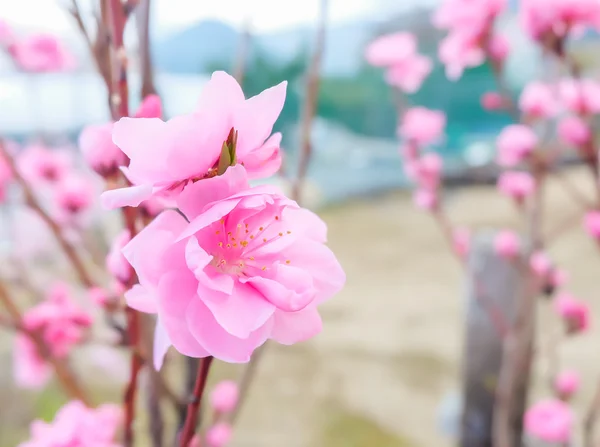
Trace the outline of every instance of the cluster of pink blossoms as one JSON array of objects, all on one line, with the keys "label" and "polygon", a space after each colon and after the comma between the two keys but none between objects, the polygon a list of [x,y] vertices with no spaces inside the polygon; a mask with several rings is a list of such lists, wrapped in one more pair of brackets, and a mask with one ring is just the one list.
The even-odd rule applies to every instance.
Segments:
[{"label": "cluster of pink blossoms", "polygon": [[59,359],[67,357],[71,350],[83,340],[89,327],[92,323],[92,316],[76,305],[66,284],[57,283],[49,291],[44,301],[28,310],[23,316],[22,324],[26,332],[20,332],[15,339],[14,360],[15,375],[16,383],[23,387],[36,388],[44,386],[50,376],[52,369],[34,342],[26,333],[35,333],[44,341],[52,356]]},{"label": "cluster of pink blossoms", "polygon": [[119,406],[111,404],[105,404],[93,409],[87,407],[79,401],[71,401],[60,409],[51,423],[38,420],[31,423],[31,439],[18,445],[18,447],[112,447],[120,447],[115,438],[122,419],[122,414]]},{"label": "cluster of pink blossoms", "polygon": [[432,67],[432,61],[427,57],[417,52],[417,41],[414,35],[406,32],[400,32],[381,36],[368,45],[365,54],[366,60],[373,66],[385,68],[386,72],[385,77],[388,84],[394,86],[407,93],[414,93],[420,88],[425,78],[430,74]]},{"label": "cluster of pink blossoms", "polygon": [[[180,212],[166,210],[124,246],[122,252],[137,273],[140,282],[126,293],[127,304],[139,311],[158,314],[155,336],[155,360],[158,368],[169,346],[188,356],[197,357],[213,356],[228,362],[247,362],[255,349],[270,339],[287,345],[310,338],[322,329],[317,306],[338,292],[345,282],[345,274],[332,252],[325,246],[326,226],[315,214],[300,207],[273,186],[250,187],[249,180],[275,174],[281,163],[280,134],[271,135],[272,128],[283,107],[286,83],[276,86],[246,100],[238,83],[224,72],[215,72],[203,92],[196,112],[164,122],[157,118],[123,118],[113,126],[113,141],[130,159],[129,167],[121,167],[133,186],[103,193],[104,204],[110,207],[138,205],[141,201],[159,197],[171,200]],[[120,269],[120,262],[115,262],[115,273]]]},{"label": "cluster of pink blossoms", "polygon": [[439,49],[439,58],[445,64],[447,77],[451,79],[459,79],[465,68],[474,67],[482,64],[488,55],[498,63],[502,63],[508,54],[509,46],[507,39],[503,36],[493,32],[493,27],[496,17],[504,11],[507,4],[506,0],[444,0],[436,12],[433,19],[434,24],[437,28],[448,30],[448,34],[440,44]]}]

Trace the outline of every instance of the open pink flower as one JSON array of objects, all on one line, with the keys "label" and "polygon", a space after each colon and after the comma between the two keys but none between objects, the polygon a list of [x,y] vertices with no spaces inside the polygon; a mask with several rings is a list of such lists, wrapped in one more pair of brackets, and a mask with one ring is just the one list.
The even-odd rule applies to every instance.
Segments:
[{"label": "open pink flower", "polygon": [[157,194],[175,196],[191,183],[214,175],[223,144],[236,132],[238,133],[236,148],[237,162],[246,166],[250,179],[265,177],[274,174],[281,165],[280,145],[281,135],[276,133],[269,138],[274,124],[282,109],[285,98],[286,82],[266,90],[256,96],[246,100],[240,87],[236,80],[224,72],[215,72],[202,93],[198,108],[193,114],[177,117],[165,122],[157,118],[123,118],[114,125],[113,141],[130,159],[130,166],[121,168],[132,183],[133,187],[105,192],[102,197],[104,206],[110,208],[129,205],[135,206]]},{"label": "open pink flower", "polygon": [[527,84],[523,90],[519,99],[519,106],[522,112],[528,116],[534,118],[549,118],[555,116],[558,110],[558,103],[550,85],[541,82],[535,81]]},{"label": "open pink flower", "polygon": [[444,64],[446,68],[446,75],[448,79],[453,80],[459,79],[466,68],[476,67],[482,64],[485,60],[485,52],[481,47],[479,37],[468,32],[461,31],[448,34],[440,43],[438,53],[439,58]]},{"label": "open pink flower", "polygon": [[574,416],[570,407],[565,403],[557,399],[547,399],[538,402],[527,410],[524,417],[524,424],[525,432],[530,436],[536,439],[552,443],[564,445],[570,442],[571,438],[574,421]]},{"label": "open pink flower", "polygon": [[383,67],[387,67],[402,64],[416,53],[417,49],[417,39],[413,34],[406,32],[396,32],[398,33],[387,34],[379,37],[369,44],[365,53],[365,57],[368,63],[374,66]]},{"label": "open pink flower", "polygon": [[70,172],[72,165],[72,159],[69,153],[65,150],[53,149],[40,145],[32,145],[25,148],[17,157],[17,168],[20,173],[27,181],[35,184],[47,182],[48,183],[56,183],[60,181]]},{"label": "open pink flower", "polygon": [[426,145],[434,143],[442,137],[446,123],[446,116],[442,111],[432,110],[422,107],[413,107],[406,111],[402,118],[401,124],[399,127],[398,132],[401,137],[417,145]]},{"label": "open pink flower", "polygon": [[75,60],[73,56],[62,44],[56,37],[48,34],[36,34],[14,41],[9,47],[9,51],[17,65],[21,70],[29,72],[58,72],[72,70],[75,66]]},{"label": "open pink flower", "polygon": [[71,401],[60,409],[51,423],[36,419],[31,425],[31,438],[17,446],[20,447],[73,447],[77,446],[112,447],[120,447],[115,439],[119,428],[122,422],[122,412],[119,406],[112,404],[103,404],[96,408],[89,408],[79,401]]},{"label": "open pink flower", "polygon": [[506,171],[499,176],[498,183],[498,188],[501,193],[519,202],[521,202],[535,190],[535,182],[532,176],[528,172]]},{"label": "open pink flower", "polygon": [[210,428],[207,432],[206,437],[207,447],[224,447],[229,444],[231,440],[233,432],[232,427],[228,423],[222,422],[216,424]]},{"label": "open pink flower", "polygon": [[390,85],[397,87],[407,93],[414,93],[419,90],[424,80],[431,72],[433,64],[430,58],[416,53],[415,55],[400,64],[394,65],[388,68],[385,75],[386,82]]},{"label": "open pink flower", "polygon": [[54,191],[56,207],[56,217],[59,222],[66,225],[76,223],[81,216],[92,207],[96,193],[94,185],[91,179],[78,175],[73,174],[65,178],[58,183]]},{"label": "open pink flower", "polygon": [[481,104],[484,109],[490,111],[501,110],[506,107],[506,102],[504,98],[500,93],[496,92],[485,92],[481,98]]},{"label": "open pink flower", "polygon": [[595,239],[600,241],[600,211],[591,211],[585,214],[584,221],[584,227],[588,234]]},{"label": "open pink flower", "polygon": [[557,128],[557,132],[560,139],[567,144],[577,147],[583,146],[591,141],[592,133],[590,128],[587,123],[577,116],[570,116],[562,119],[559,123]]},{"label": "open pink flower", "polygon": [[578,300],[573,296],[565,292],[563,292],[555,299],[554,308],[557,313],[563,320],[566,326],[567,333],[571,334],[585,331],[589,325],[589,307],[585,303]]},{"label": "open pink flower", "polygon": [[542,40],[546,38],[559,37],[566,37],[569,32],[584,32],[586,27],[593,27],[597,28],[600,23],[600,4],[595,0],[522,0],[520,10],[521,23],[526,32],[534,39]]},{"label": "open pink flower", "polygon": [[502,230],[495,236],[494,243],[494,247],[497,254],[505,258],[515,258],[519,253],[520,247],[520,243],[519,236],[515,232],[507,230]]},{"label": "open pink flower", "polygon": [[559,95],[562,102],[565,107],[574,114],[583,115],[595,114],[600,113],[600,83],[591,79],[575,79],[570,78],[562,80],[559,84]]},{"label": "open pink flower", "polygon": [[239,398],[239,391],[237,383],[229,380],[225,380],[220,382],[215,386],[210,395],[210,400],[211,406],[217,413],[231,413],[235,408]]},{"label": "open pink flower", "polygon": [[132,272],[131,266],[125,257],[123,256],[122,249],[130,242],[131,238],[129,230],[125,229],[114,239],[109,252],[106,258],[106,266],[108,271],[112,276],[123,284],[127,284],[131,278]]},{"label": "open pink flower", "polygon": [[178,206],[189,222],[176,212],[164,211],[123,249],[123,253],[136,271],[140,282],[126,294],[128,305],[141,311],[159,314],[155,334],[156,366],[160,365],[167,349],[171,344],[184,355],[196,357],[213,356],[228,362],[247,362],[255,349],[269,338],[286,345],[311,338],[321,330],[321,321],[316,306],[340,291],[345,281],[345,275],[332,252],[325,246],[326,226],[317,216],[283,196],[276,188],[269,186],[249,188],[244,167],[237,165],[228,169],[225,174],[193,183],[178,198]]},{"label": "open pink flower", "polygon": [[103,176],[108,176],[117,172],[119,167],[125,164],[127,160],[126,155],[112,142],[113,122],[99,125],[89,125],[84,128],[79,137],[79,145],[85,161],[94,171]]},{"label": "open pink flower", "polygon": [[498,152],[497,161],[501,166],[512,167],[524,161],[535,149],[538,143],[538,139],[535,133],[528,127],[524,125],[516,124],[505,127],[499,135],[497,139],[497,144]]},{"label": "open pink flower", "polygon": [[554,388],[558,395],[562,399],[568,399],[579,389],[580,385],[580,377],[577,371],[571,370],[566,370],[559,373],[556,377],[554,383]]}]

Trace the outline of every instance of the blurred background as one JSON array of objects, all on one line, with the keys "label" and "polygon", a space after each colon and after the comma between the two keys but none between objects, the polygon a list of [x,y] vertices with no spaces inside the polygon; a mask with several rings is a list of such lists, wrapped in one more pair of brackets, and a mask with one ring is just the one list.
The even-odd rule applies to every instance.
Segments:
[{"label": "blurred background", "polygon": [[[312,128],[314,155],[309,170],[304,204],[318,211],[329,225],[330,244],[349,276],[346,290],[323,307],[324,331],[318,338],[292,347],[269,346],[235,434],[235,447],[341,447],[450,446],[458,415],[465,299],[463,274],[431,217],[413,208],[395,138],[397,115],[390,87],[384,81],[382,72],[364,61],[364,47],[377,35],[401,29],[417,35],[420,52],[435,58],[441,33],[431,25],[430,16],[437,0],[330,0],[317,115]],[[196,0],[151,0],[151,52],[157,90],[163,100],[167,117],[190,112],[211,72],[220,68],[232,72],[241,43],[247,39],[248,47],[243,87],[248,97],[284,80],[289,82],[287,101],[275,128],[283,132],[287,173],[295,170],[299,141],[298,123],[303,99],[304,77],[313,47],[319,8],[319,0],[223,0],[215,2]],[[66,11],[70,2],[57,0],[0,1],[0,16],[20,34],[44,31],[57,35],[77,58],[76,70],[67,73],[27,74],[16,71],[10,59],[0,55],[0,135],[22,143],[41,139],[49,144],[74,144],[83,125],[109,121],[105,88],[73,19]],[[448,118],[445,140],[436,148],[445,160],[445,175],[452,181],[445,197],[454,223],[478,228],[519,226],[519,216],[510,200],[497,195],[484,172],[494,158],[494,141],[501,127],[511,122],[508,115],[483,111],[479,96],[496,88],[489,65],[468,70],[458,82],[448,81],[438,60],[420,91],[408,98],[411,103],[445,111]],[[16,390],[12,382],[10,337],[0,335],[0,385],[0,446],[10,446],[25,438],[32,415],[50,417],[63,400],[55,387],[38,394]],[[595,284],[600,265],[596,249],[577,225],[563,234],[550,251],[554,260],[568,268],[573,291],[598,311]],[[506,74],[509,89],[516,95],[529,80],[539,76],[539,55],[517,26],[516,0],[499,24],[512,43]],[[117,353],[91,349],[79,365],[97,385],[97,396],[114,399],[127,376],[127,364]],[[574,402],[582,407],[593,388],[600,366],[591,362],[598,330],[594,327],[588,333],[561,345],[562,360],[581,371],[585,390]],[[135,25],[133,20],[126,30],[126,45],[130,58],[130,96],[132,108],[139,104],[141,85]],[[547,222],[579,211],[569,198],[550,183]],[[592,68],[600,48],[599,35],[590,34],[577,41],[572,53],[585,68]],[[582,189],[590,190],[591,182],[576,165],[565,173]],[[550,333],[558,324],[542,309],[542,332]],[[92,2],[80,1],[86,20],[93,18]],[[24,236],[34,243],[41,233],[32,230]],[[231,368],[219,367],[221,376],[234,375]]]}]

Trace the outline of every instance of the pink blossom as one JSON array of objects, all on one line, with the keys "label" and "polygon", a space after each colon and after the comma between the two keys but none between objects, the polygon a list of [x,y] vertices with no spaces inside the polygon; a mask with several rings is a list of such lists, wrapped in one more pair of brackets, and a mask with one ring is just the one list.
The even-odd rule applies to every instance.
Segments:
[{"label": "pink blossom", "polygon": [[13,353],[13,373],[16,385],[21,388],[34,389],[41,389],[47,384],[51,377],[52,373],[52,368],[50,364],[46,362],[39,352],[34,342],[26,334],[20,333],[15,337]]},{"label": "pink blossom", "polygon": [[417,54],[401,64],[394,65],[387,69],[385,77],[387,83],[400,89],[409,94],[414,93],[419,90],[424,80],[431,72],[433,64],[430,58]]},{"label": "pink blossom", "polygon": [[552,263],[550,259],[546,253],[538,251],[532,254],[530,260],[530,268],[538,277],[543,278],[547,277],[551,273],[552,269]]},{"label": "pink blossom", "polygon": [[29,72],[54,72],[69,71],[75,67],[75,60],[73,56],[62,44],[56,37],[46,34],[36,34],[13,42],[9,47],[9,51],[15,62],[21,70]]},{"label": "pink blossom", "polygon": [[96,192],[93,184],[91,180],[80,175],[73,174],[65,178],[58,183],[54,191],[56,207],[56,217],[59,222],[66,225],[74,223],[84,212],[88,211],[93,203]]},{"label": "pink blossom", "polygon": [[525,432],[530,436],[543,441],[560,444],[566,444],[570,442],[574,418],[573,412],[569,406],[560,400],[554,399],[547,399],[538,402],[527,410],[524,417],[524,424]]},{"label": "pink blossom", "polygon": [[446,68],[446,75],[448,79],[453,80],[459,79],[466,68],[476,67],[482,64],[485,60],[485,52],[481,47],[479,37],[466,32],[452,32],[445,37],[440,43],[438,51],[438,57],[444,64]]},{"label": "pink blossom", "polygon": [[233,411],[237,404],[239,396],[239,390],[235,381],[226,380],[218,383],[214,388],[210,396],[211,405],[214,410],[220,413],[229,413]]},{"label": "pink blossom", "polygon": [[5,21],[0,19],[0,47],[7,47],[14,42],[14,33],[12,27]]},{"label": "pink blossom", "polygon": [[78,446],[111,447],[120,447],[115,440],[119,427],[122,421],[122,413],[119,406],[112,404],[103,404],[96,408],[90,409],[79,401],[71,401],[60,409],[51,424],[38,419],[31,424],[31,439],[22,443],[17,447],[73,447]]},{"label": "pink blossom", "polygon": [[491,58],[497,61],[501,62],[505,60],[509,53],[510,49],[510,44],[506,36],[499,34],[494,34],[491,38],[488,47],[489,54]]},{"label": "pink blossom", "polygon": [[519,106],[522,112],[531,117],[536,118],[549,118],[555,116],[558,110],[558,103],[550,85],[541,82],[535,81],[526,85],[521,94],[519,101]]},{"label": "pink blossom", "polygon": [[505,108],[505,99],[500,93],[496,92],[485,92],[481,97],[481,101],[482,107],[486,110],[490,111],[501,110]]},{"label": "pink blossom", "polygon": [[558,123],[557,132],[560,139],[567,144],[578,147],[580,147],[591,141],[592,135],[591,129],[589,127],[582,119],[576,116],[571,116],[564,118]]},{"label": "pink blossom", "polygon": [[588,328],[590,315],[588,306],[571,295],[565,292],[563,292],[555,299],[554,308],[558,315],[562,318],[565,323],[567,332],[570,333],[575,333],[584,331]]},{"label": "pink blossom", "polygon": [[433,22],[436,27],[446,29],[471,29],[473,33],[480,34],[495,17],[506,9],[507,4],[507,0],[443,0],[434,15]]},{"label": "pink blossom", "polygon": [[25,148],[18,156],[16,161],[18,172],[29,182],[33,184],[43,183],[41,182],[55,183],[60,181],[70,172],[72,165],[72,160],[70,154],[65,150],[51,149],[41,145],[32,145]]},{"label": "pink blossom", "polygon": [[436,210],[439,204],[439,199],[437,191],[433,190],[420,188],[414,192],[413,199],[415,206],[420,209],[426,211],[432,211]]},{"label": "pink blossom", "polygon": [[453,248],[455,252],[461,259],[465,259],[468,254],[470,249],[471,237],[470,231],[466,228],[460,227],[454,230],[452,235],[453,237]]},{"label": "pink blossom", "polygon": [[365,57],[368,63],[374,66],[383,67],[388,67],[396,65],[403,64],[406,60],[411,58],[417,51],[417,40],[413,34],[405,32],[397,32],[399,33],[387,34],[379,37],[369,44],[366,50]]},{"label": "pink blossom", "polygon": [[112,141],[113,122],[99,125],[89,125],[84,128],[79,137],[79,145],[85,161],[91,168],[99,174],[105,177],[117,173],[119,166],[126,165],[127,157]]},{"label": "pink blossom", "polygon": [[580,377],[577,371],[571,370],[565,370],[558,374],[555,379],[554,383],[554,387],[557,393],[561,399],[567,399],[573,395],[580,387]]},{"label": "pink blossom", "polygon": [[559,84],[559,95],[562,102],[565,107],[574,114],[583,115],[600,113],[600,83],[591,79],[584,79],[578,80],[570,78],[561,81]]},{"label": "pink blossom", "polygon": [[581,31],[590,26],[597,27],[600,23],[600,4],[595,0],[521,0],[520,16],[521,24],[527,33],[534,39],[542,40],[553,36],[564,37],[571,31]]},{"label": "pink blossom", "polygon": [[446,123],[446,116],[442,111],[432,110],[422,107],[414,107],[407,110],[402,118],[402,122],[398,130],[399,135],[410,143],[421,145],[426,145],[434,143],[442,137]]},{"label": "pink blossom", "polygon": [[596,240],[600,240],[600,211],[591,211],[585,214],[584,221],[584,227],[588,234]]},{"label": "pink blossom", "polygon": [[535,182],[532,176],[528,172],[506,171],[499,176],[498,183],[498,188],[501,193],[519,202],[523,201],[528,196],[535,190]]},{"label": "pink blossom", "polygon": [[92,287],[87,290],[88,297],[92,303],[98,306],[103,307],[109,302],[109,298],[108,294],[106,290],[100,287]]},{"label": "pink blossom", "polygon": [[227,445],[231,441],[232,435],[232,428],[228,423],[221,422],[211,427],[207,432],[206,437],[207,447],[223,447]]},{"label": "pink blossom", "polygon": [[113,141],[130,159],[130,166],[122,169],[134,187],[104,192],[103,203],[108,208],[130,205],[135,206],[155,195],[177,196],[185,187],[199,180],[214,175],[223,145],[234,132],[238,132],[236,151],[237,162],[245,166],[251,179],[269,176],[275,173],[281,165],[280,145],[281,135],[276,133],[269,138],[274,124],[282,109],[285,98],[286,81],[247,100],[236,80],[224,72],[215,72],[202,93],[198,108],[193,114],[177,117],[165,122],[157,118],[123,118],[114,125]]},{"label": "pink blossom", "polygon": [[236,165],[221,175],[193,183],[178,196],[178,206],[189,222],[176,212],[164,211],[124,248],[123,253],[137,273],[140,283],[126,294],[127,303],[137,310],[159,314],[155,334],[156,366],[160,366],[165,352],[171,344],[184,355],[195,357],[213,356],[228,362],[247,362],[255,349],[269,339],[285,344],[292,344],[313,337],[322,329],[317,306],[338,292],[345,282],[345,275],[332,252],[325,246],[326,226],[316,215],[299,207],[272,186],[249,187],[244,166]]},{"label": "pink blossom", "polygon": [[112,276],[123,284],[127,284],[131,278],[132,272],[131,266],[122,254],[122,249],[130,242],[131,238],[129,230],[125,229],[114,239],[109,252],[106,258],[106,266],[108,271]]},{"label": "pink blossom", "polygon": [[155,94],[151,94],[144,98],[134,116],[136,118],[161,118],[162,114],[162,102],[159,96]]},{"label": "pink blossom", "polygon": [[432,189],[436,189],[440,183],[440,179],[443,167],[443,159],[437,154],[433,153],[429,153],[424,155],[419,159],[412,163],[411,172],[412,177],[422,188],[431,190]]},{"label": "pink blossom", "polygon": [[497,254],[505,258],[514,258],[518,255],[520,248],[520,243],[519,236],[512,231],[506,230],[502,230],[495,236],[494,243],[494,247]]},{"label": "pink blossom", "polygon": [[535,149],[538,143],[538,139],[535,133],[529,127],[518,124],[506,126],[499,135],[497,139],[498,154],[497,161],[499,165],[507,167],[513,167],[525,160]]}]

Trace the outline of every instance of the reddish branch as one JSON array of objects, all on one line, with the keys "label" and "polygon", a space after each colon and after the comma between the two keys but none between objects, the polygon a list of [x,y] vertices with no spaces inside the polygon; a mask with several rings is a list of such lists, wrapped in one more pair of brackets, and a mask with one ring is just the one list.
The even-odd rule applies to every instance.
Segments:
[{"label": "reddish branch", "polygon": [[137,10],[136,17],[136,22],[138,30],[139,51],[140,63],[140,68],[142,75],[142,82],[141,95],[143,98],[151,94],[157,93],[154,81],[154,76],[152,68],[150,45],[149,25],[150,21],[151,0],[140,0]]},{"label": "reddish branch", "polygon": [[325,45],[327,18],[328,0],[321,0],[320,7],[320,20],[316,40],[315,47],[309,68],[306,87],[306,93],[300,130],[300,154],[298,172],[293,187],[292,194],[292,198],[298,202],[301,202],[302,187],[307,174],[312,154],[311,128],[317,107],[320,78],[320,69]]},{"label": "reddish branch", "polygon": [[182,431],[180,441],[180,447],[187,447],[194,435],[199,413],[203,393],[212,361],[213,357],[207,357],[200,360],[197,377],[192,396],[187,410],[186,419]]}]

